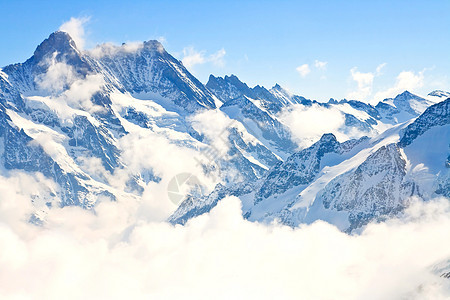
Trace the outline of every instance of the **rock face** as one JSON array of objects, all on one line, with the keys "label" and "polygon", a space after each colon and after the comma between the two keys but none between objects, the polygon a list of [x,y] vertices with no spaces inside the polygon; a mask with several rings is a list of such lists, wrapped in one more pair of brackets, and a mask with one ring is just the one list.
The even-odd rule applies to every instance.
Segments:
[{"label": "rock face", "polygon": [[282,156],[295,150],[297,146],[292,140],[289,129],[269,113],[259,108],[246,96],[242,96],[226,102],[219,108],[232,119],[236,120],[243,124],[249,132],[250,132],[269,148],[279,155]]},{"label": "rock face", "polygon": [[432,127],[437,126],[443,126],[450,123],[450,98],[446,100],[427,108],[425,112],[421,115],[411,124],[407,126],[399,143],[400,147],[405,147],[411,144],[416,138],[424,133]]},{"label": "rock face", "polygon": [[312,182],[321,169],[321,161],[325,154],[330,153],[340,154],[343,150],[341,145],[333,134],[325,134],[319,141],[309,148],[303,150],[292,155],[284,162],[280,164],[269,172],[261,186],[261,188],[256,192],[255,199],[255,204],[271,196],[278,194],[282,194],[288,190],[296,186],[306,185]]},{"label": "rock face", "polygon": [[215,102],[210,91],[193,76],[187,70],[182,63],[167,53],[160,42],[152,40],[143,43],[136,51],[128,51],[126,45],[111,48],[103,49],[99,61],[110,73],[114,75],[127,91],[133,94],[150,94],[154,97],[162,97],[171,101],[178,106],[191,113],[201,109],[208,109],[215,108]]},{"label": "rock face", "polygon": [[[174,223],[185,223],[189,218],[205,212],[205,205],[211,208],[216,205],[219,200],[229,195],[248,198],[248,205],[243,205],[244,216],[252,220],[257,220],[261,221],[268,217],[273,220],[282,212],[294,204],[296,195],[314,181],[321,172],[324,167],[342,160],[349,154],[356,149],[367,142],[368,138],[365,137],[358,140],[351,140],[343,143],[339,143],[333,134],[324,134],[321,139],[310,147],[293,154],[283,162],[280,162],[273,167],[259,180],[235,185],[227,188],[221,185],[217,186],[211,194],[196,202],[190,201],[183,202],[174,214],[171,216],[170,221]],[[291,220],[286,220],[286,224],[291,224]],[[256,214],[262,214],[263,216],[256,217]]]},{"label": "rock face", "polygon": [[403,157],[401,156],[399,147],[395,144],[390,144],[380,148],[374,153],[369,156],[365,161],[354,170],[336,177],[317,195],[316,201],[321,201],[326,209],[349,212],[349,221],[351,225],[349,229],[354,229],[366,224],[370,221],[381,216],[386,216],[397,213],[406,207],[408,197],[413,196],[420,196],[419,190],[415,183],[405,180],[406,172],[406,163]]},{"label": "rock face", "polygon": [[[56,76],[71,76],[70,71],[73,70],[78,76],[85,76],[94,69],[86,57],[77,49],[75,43],[67,33],[59,31],[53,33],[37,47],[32,57],[25,62],[6,66],[3,70],[8,76],[8,80],[23,93],[28,93],[31,91],[39,90],[39,78],[48,71],[50,67],[59,63],[63,63],[72,68],[65,70],[61,70],[61,73],[55,73]],[[61,88],[67,88],[63,81]]]},{"label": "rock face", "polygon": [[247,84],[240,81],[238,77],[234,75],[222,77],[217,77],[210,75],[208,82],[205,86],[211,91],[224,103],[244,96],[253,100],[257,100],[261,108],[271,114],[277,114],[284,108],[288,107],[294,104],[298,104],[311,105],[312,101],[300,96],[292,95],[290,94],[279,85],[277,84],[270,90],[258,85],[253,88],[249,88]]},{"label": "rock face", "polygon": [[35,143],[33,143],[33,139],[23,131],[10,124],[12,123],[10,118],[6,113],[6,109],[0,105],[0,146],[2,150],[1,160],[2,164],[6,169],[11,170],[17,169],[29,172],[40,172],[45,176],[55,181],[60,187],[58,195],[62,201],[61,205],[76,205],[84,207],[88,207],[93,204],[83,200],[88,194],[97,195],[96,191],[89,190],[80,183],[83,178],[83,174],[68,173],[44,151],[42,147]]}]

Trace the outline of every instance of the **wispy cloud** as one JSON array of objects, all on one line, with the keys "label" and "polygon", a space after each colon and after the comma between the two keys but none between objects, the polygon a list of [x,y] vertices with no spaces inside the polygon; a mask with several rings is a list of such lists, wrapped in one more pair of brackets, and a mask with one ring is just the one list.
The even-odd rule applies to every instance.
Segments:
[{"label": "wispy cloud", "polygon": [[183,49],[183,56],[182,61],[184,66],[191,70],[194,66],[207,63],[211,63],[216,66],[221,67],[225,66],[225,62],[224,58],[227,52],[223,48],[214,53],[210,55],[206,55],[206,51],[198,51],[193,47],[187,47]]},{"label": "wispy cloud", "polygon": [[350,70],[352,78],[357,84],[357,90],[350,92],[347,96],[347,98],[352,99],[363,100],[367,99],[367,97],[371,95],[373,86],[373,82],[375,75],[371,72],[363,73],[359,71],[358,72],[356,67],[355,67]]},{"label": "wispy cloud", "polygon": [[382,100],[386,98],[393,97],[398,94],[406,90],[413,91],[416,89],[423,87],[424,83],[424,70],[416,73],[412,71],[403,71],[397,76],[395,84],[393,87],[377,92],[374,97],[374,101],[378,101]]},{"label": "wispy cloud", "polygon": [[350,71],[352,79],[357,83],[357,89],[348,93],[346,97],[350,99],[363,100],[367,100],[372,94],[374,78],[381,75],[381,71],[386,65],[386,63],[382,63],[376,67],[375,72],[367,72],[365,73],[358,71],[357,67],[353,67]]},{"label": "wispy cloud", "polygon": [[305,77],[311,72],[310,68],[308,64],[304,64],[302,65],[297,67],[296,70],[300,75],[301,77]]},{"label": "wispy cloud", "polygon": [[67,32],[72,38],[75,42],[78,48],[80,49],[84,49],[85,43],[85,33],[84,26],[90,19],[90,17],[84,17],[78,18],[70,17],[72,18],[68,21],[62,24],[59,29],[61,31]]},{"label": "wispy cloud", "polygon": [[321,61],[317,60],[315,60],[314,66],[318,69],[325,70],[328,63],[328,62]]},{"label": "wispy cloud", "polygon": [[378,65],[376,69],[375,74],[377,76],[382,75],[382,70],[387,64],[388,63],[383,63],[379,65]]}]

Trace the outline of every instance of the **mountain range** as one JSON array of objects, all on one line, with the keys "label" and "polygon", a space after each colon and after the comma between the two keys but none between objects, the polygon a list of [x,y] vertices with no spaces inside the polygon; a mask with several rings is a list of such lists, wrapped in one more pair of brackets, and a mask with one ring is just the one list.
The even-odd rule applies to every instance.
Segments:
[{"label": "mountain range", "polygon": [[[414,198],[426,201],[439,196],[450,197],[450,153],[449,149],[450,125],[450,92],[433,91],[424,98],[406,91],[393,98],[383,99],[375,106],[356,100],[333,100],[323,103],[292,94],[277,84],[269,89],[258,85],[252,88],[234,75],[222,77],[211,76],[205,85],[193,75],[157,41],[120,45],[104,44],[87,51],[81,51],[67,33],[58,31],[53,33],[37,47],[32,57],[24,62],[3,67],[0,72],[0,167],[3,176],[15,176],[17,171],[43,175],[42,188],[30,199],[37,209],[29,220],[38,224],[45,222],[45,214],[54,206],[74,205],[94,210],[97,202],[121,199],[139,199],[146,190],[177,175],[166,171],[160,152],[180,151],[198,162],[201,192],[188,194],[168,219],[173,224],[183,224],[192,218],[207,212],[226,196],[232,195],[241,198],[244,217],[251,221],[278,222],[292,226],[324,220],[347,232],[355,231],[371,221],[379,221],[401,213]],[[286,116],[295,116],[296,111],[307,112],[318,111],[336,115],[342,121],[330,131],[302,137]]]}]

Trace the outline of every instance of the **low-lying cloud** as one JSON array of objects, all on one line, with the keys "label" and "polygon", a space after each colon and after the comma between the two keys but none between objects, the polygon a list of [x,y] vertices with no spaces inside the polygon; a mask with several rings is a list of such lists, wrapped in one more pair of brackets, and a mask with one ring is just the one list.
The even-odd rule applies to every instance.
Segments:
[{"label": "low-lying cloud", "polygon": [[[333,107],[327,108],[314,104],[310,106],[299,105],[295,105],[288,110],[284,111],[280,116],[281,120],[290,128],[294,139],[299,145],[302,148],[308,147],[320,139],[321,136],[326,133],[334,133],[339,140],[342,141],[354,136],[349,136],[341,130],[345,124],[345,118],[342,112],[336,108]],[[314,127],[310,125],[314,123]]]},{"label": "low-lying cloud", "polygon": [[[26,194],[11,179],[0,178],[0,200],[0,216],[10,216],[0,220],[0,297],[5,298],[126,298],[133,299],[164,298],[227,299],[231,298],[338,299],[443,299],[450,294],[449,280],[432,273],[432,266],[450,257],[450,207],[447,199],[425,203],[415,203],[403,218],[380,224],[371,224],[359,235],[350,236],[339,231],[336,227],[320,221],[294,229],[276,224],[266,225],[250,222],[242,218],[240,201],[234,197],[225,198],[209,213],[191,220],[184,226],[151,221],[142,212],[142,203],[132,201],[102,202],[97,205],[94,214],[76,207],[57,208],[51,209],[43,227],[37,227],[26,222],[30,207]],[[10,205],[17,208],[12,216],[7,214]]]}]

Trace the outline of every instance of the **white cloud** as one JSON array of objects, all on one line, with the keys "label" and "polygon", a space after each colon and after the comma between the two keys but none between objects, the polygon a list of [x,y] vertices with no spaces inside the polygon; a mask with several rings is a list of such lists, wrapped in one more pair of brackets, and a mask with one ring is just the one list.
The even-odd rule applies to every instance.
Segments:
[{"label": "white cloud", "polygon": [[206,51],[198,51],[191,47],[187,47],[183,49],[183,54],[182,63],[186,68],[191,69],[196,65],[204,64],[207,63],[211,63],[216,66],[221,67],[225,66],[224,56],[226,55],[226,51],[223,48],[212,54],[206,57]]},{"label": "white cloud", "polygon": [[373,95],[374,78],[381,76],[383,68],[388,64],[384,63],[378,65],[375,72],[371,72],[363,73],[358,71],[356,67],[352,68],[350,71],[352,78],[357,84],[357,89],[348,93],[346,97],[349,99],[362,100],[366,100],[371,99],[371,102],[376,103],[386,98],[393,97],[406,90],[413,91],[424,86],[424,74],[425,70],[416,73],[412,71],[404,71],[400,72],[396,79],[395,85],[384,90],[379,91]]},{"label": "white cloud", "polygon": [[66,32],[71,36],[78,48],[82,50],[84,48],[85,42],[85,37],[84,39],[85,33],[84,26],[90,19],[90,17],[86,17],[78,18],[71,17],[71,19],[60,26],[59,30],[62,31]]},{"label": "white cloud", "polygon": [[100,58],[106,55],[112,56],[118,53],[134,53],[139,51],[144,47],[144,43],[142,42],[128,42],[118,46],[112,43],[106,43],[98,45],[94,48],[88,51],[90,55],[91,55],[96,58]]},{"label": "white cloud", "polygon": [[[225,198],[209,213],[189,221],[185,226],[172,226],[163,222],[153,222],[146,219],[146,215],[140,213],[142,207],[134,201],[102,202],[96,208],[95,215],[78,207],[55,208],[49,211],[46,224],[41,228],[28,224],[23,217],[28,213],[26,193],[14,182],[0,177],[0,216],[9,216],[0,220],[0,297],[5,298],[128,298],[132,299],[153,298],[173,299],[188,296],[197,299],[228,299],[233,297],[271,299],[445,299],[450,293],[447,280],[431,273],[433,265],[450,258],[450,209],[448,199],[414,204],[404,219],[369,225],[360,235],[350,236],[339,231],[336,227],[320,221],[294,229],[276,224],[267,225],[250,222],[242,218],[240,201],[234,197]],[[27,209],[16,209],[11,217],[7,213],[8,205],[18,205]],[[30,181],[35,185],[39,181]]]},{"label": "white cloud", "polygon": [[387,63],[383,63],[379,65],[378,65],[376,69],[375,75],[377,76],[382,75],[382,72],[381,72],[383,68],[387,65]]},{"label": "white cloud", "polygon": [[[75,109],[83,109],[92,113],[101,110],[101,107],[92,103],[91,98],[95,93],[101,90],[105,82],[101,74],[89,74],[82,78],[81,76],[77,75],[73,67],[63,62],[56,62],[56,51],[51,58],[44,62],[42,66],[47,68],[46,72],[36,77],[35,82],[40,90],[41,93],[45,93],[58,100],[57,101],[63,101],[69,106]],[[52,105],[55,107],[61,105],[61,103]],[[60,112],[64,115],[60,115],[61,117],[66,114],[61,110]]]},{"label": "white cloud", "polygon": [[380,101],[386,98],[393,97],[402,92],[406,90],[413,91],[424,86],[424,71],[416,73],[412,71],[403,71],[396,77],[396,82],[394,86],[385,90],[377,92],[374,97],[374,101]]},{"label": "white cloud", "polygon": [[220,110],[209,110],[198,113],[191,118],[192,125],[195,130],[202,134],[204,134],[209,141],[209,144],[212,144],[220,149],[225,153],[229,150],[228,136],[229,134],[228,130],[236,121],[231,119]]},{"label": "white cloud", "polygon": [[204,51],[199,52],[197,51],[192,47],[188,47],[183,49],[183,56],[182,61],[185,66],[185,67],[190,68],[198,64],[203,64],[207,61],[204,55]]},{"label": "white cloud", "polygon": [[303,77],[307,76],[310,72],[311,71],[309,66],[308,64],[304,64],[302,65],[297,67],[296,70],[300,75],[302,77]]},{"label": "white cloud", "polygon": [[56,52],[46,61],[42,62],[42,67],[47,67],[47,71],[45,73],[38,75],[35,79],[36,84],[39,88],[48,92],[52,94],[57,94],[61,92],[70,85],[76,80],[76,75],[74,70],[72,66],[70,66],[63,62],[57,62],[56,57],[57,53]]},{"label": "white cloud", "polygon": [[372,91],[374,76],[374,74],[370,72],[366,73],[359,72],[356,67],[355,67],[350,70],[351,74],[353,80],[357,82],[357,90],[349,93],[347,96],[349,99],[364,100],[371,95]]},{"label": "white cloud", "polygon": [[[322,135],[326,133],[334,133],[339,140],[347,139],[347,136],[340,132],[340,130],[345,123],[344,115],[337,109],[333,107],[329,108],[325,108],[315,104],[311,106],[295,105],[290,109],[283,112],[280,116],[280,118],[290,129],[294,138],[301,148],[307,147],[319,140]],[[310,125],[314,123],[314,127]]]},{"label": "white cloud", "polygon": [[94,104],[91,100],[92,96],[99,91],[100,91],[105,83],[102,74],[90,74],[85,77],[87,78],[79,79],[73,82],[69,89],[64,92],[61,96],[66,102],[70,106],[77,109],[81,108],[82,109],[92,113],[102,110],[102,107]]},{"label": "white cloud", "polygon": [[370,72],[364,73],[357,71],[356,67],[352,68],[350,71],[352,79],[357,82],[357,89],[353,91],[348,93],[346,97],[352,100],[367,100],[372,94],[374,78],[378,76],[382,75],[382,70],[388,63],[382,63],[376,67],[375,72]]},{"label": "white cloud", "polygon": [[326,70],[326,65],[327,67],[328,62],[318,61],[320,60],[315,60],[315,63],[314,64],[316,68],[324,70],[325,68]]},{"label": "white cloud", "polygon": [[167,41],[166,37],[162,36],[160,36],[156,39],[162,44],[164,45],[168,42]]},{"label": "white cloud", "polygon": [[209,61],[210,61],[215,65],[219,67],[223,67],[225,64],[224,57],[226,54],[226,53],[225,49],[222,48],[215,53],[209,56]]}]

